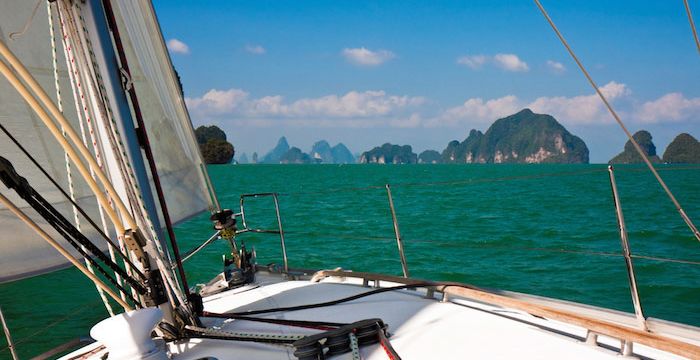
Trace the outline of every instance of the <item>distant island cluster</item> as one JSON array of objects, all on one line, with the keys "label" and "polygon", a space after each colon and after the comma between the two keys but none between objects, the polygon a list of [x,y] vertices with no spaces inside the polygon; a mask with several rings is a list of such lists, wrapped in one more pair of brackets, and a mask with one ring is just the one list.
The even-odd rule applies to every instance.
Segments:
[{"label": "distant island cluster", "polygon": [[[342,142],[332,146],[325,140],[317,141],[307,154],[297,147],[290,147],[285,137],[281,137],[275,147],[261,158],[255,152],[250,159],[244,152],[238,159],[237,163],[294,164],[431,164],[450,163],[475,164],[522,163],[561,163],[572,164],[589,162],[589,150],[582,139],[572,134],[551,115],[537,114],[528,109],[523,109],[517,113],[497,120],[484,132],[473,129],[464,141],[452,140],[443,151],[429,150],[416,154],[410,145],[398,145],[386,143],[355,156]],[[650,132],[641,130],[632,135],[653,163],[700,163],[700,142],[688,133],[679,134],[666,149],[662,157],[658,156]],[[196,129],[197,139],[206,162],[210,164],[223,164],[233,162],[234,146],[227,142],[225,133],[216,126],[201,126]],[[626,164],[643,162],[629,140],[624,147],[624,151],[610,160],[610,164]]]}]

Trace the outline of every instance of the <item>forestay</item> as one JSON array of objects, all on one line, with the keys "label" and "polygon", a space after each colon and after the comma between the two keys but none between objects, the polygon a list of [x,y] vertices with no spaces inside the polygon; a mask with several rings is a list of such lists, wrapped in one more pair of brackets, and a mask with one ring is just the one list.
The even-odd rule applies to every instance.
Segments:
[{"label": "forestay", "polygon": [[[176,223],[207,209],[213,209],[214,205],[206,186],[205,171],[179,84],[150,1],[137,0],[113,1],[115,19],[120,33],[131,76],[131,81],[136,92],[159,176],[172,222]],[[162,213],[158,213],[163,224]]]}]

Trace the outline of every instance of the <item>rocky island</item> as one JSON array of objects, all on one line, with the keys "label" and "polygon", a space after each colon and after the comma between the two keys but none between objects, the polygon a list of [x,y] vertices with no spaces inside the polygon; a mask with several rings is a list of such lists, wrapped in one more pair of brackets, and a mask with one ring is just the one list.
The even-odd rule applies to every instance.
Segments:
[{"label": "rocky island", "polygon": [[381,146],[372,149],[361,154],[359,162],[363,164],[369,163],[388,164],[413,164],[417,163],[417,155],[412,151],[412,147],[409,145],[395,145],[388,143],[386,143]]},{"label": "rocky island", "polygon": [[442,159],[441,155],[438,151],[432,150],[426,150],[424,151],[418,155],[418,163],[421,164],[434,164],[441,163]]},{"label": "rocky island", "polygon": [[228,143],[225,132],[216,126],[199,126],[195,131],[196,138],[200,148],[200,150],[206,164],[230,164],[236,150],[230,142]]},{"label": "rocky island", "polygon": [[677,136],[674,139],[667,147],[663,155],[663,161],[666,163],[700,163],[700,142],[688,133],[682,133]]},{"label": "rocky island", "polygon": [[[652,136],[647,130],[639,130],[632,136],[642,149],[652,163],[660,163],[661,160],[656,153],[656,147],[652,140]],[[629,139],[625,144],[623,152],[610,159],[609,164],[629,164],[640,163],[644,162]]]},{"label": "rocky island", "polygon": [[343,143],[339,143],[332,147],[330,145],[325,139],[317,142],[313,145],[310,153],[309,154],[314,162],[318,163],[333,164],[347,164],[355,162],[355,158],[347,147]]},{"label": "rocky island", "polygon": [[282,136],[278,141],[276,146],[262,158],[262,162],[272,164],[307,164],[311,163],[340,164],[354,163],[355,159],[349,149],[344,144],[339,143],[332,147],[326,140],[321,140],[315,143],[308,154],[296,147],[290,147],[287,141],[286,137]]},{"label": "rocky island", "polygon": [[497,120],[483,133],[475,129],[471,130],[467,139],[461,142],[455,140],[450,142],[441,155],[443,163],[589,163],[589,151],[583,140],[567,131],[555,118],[549,115],[533,113],[530,109],[524,109],[516,114]]}]

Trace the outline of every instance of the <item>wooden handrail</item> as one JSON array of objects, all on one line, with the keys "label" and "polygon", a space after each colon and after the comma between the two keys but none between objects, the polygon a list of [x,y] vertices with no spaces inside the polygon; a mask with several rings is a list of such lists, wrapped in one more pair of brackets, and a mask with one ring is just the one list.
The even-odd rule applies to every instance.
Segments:
[{"label": "wooden handrail", "polygon": [[327,270],[317,271],[313,276],[312,281],[319,281],[325,277],[345,277],[376,281],[385,281],[403,284],[410,284],[427,283],[435,287],[435,290],[448,294],[481,301],[494,305],[506,307],[523,311],[533,315],[582,327],[598,334],[645,345],[659,350],[693,359],[700,358],[700,346],[658,334],[610,322],[597,319],[566,310],[557,309],[549,306],[534,303],[498,294],[469,285],[451,282],[434,282],[373,273]]}]

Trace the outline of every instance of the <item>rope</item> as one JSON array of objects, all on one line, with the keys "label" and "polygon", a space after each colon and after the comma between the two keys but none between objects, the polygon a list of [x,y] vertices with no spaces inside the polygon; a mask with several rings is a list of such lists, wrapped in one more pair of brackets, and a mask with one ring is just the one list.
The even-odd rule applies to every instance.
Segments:
[{"label": "rope", "polygon": [[[310,304],[285,307],[272,308],[255,310],[249,310],[241,312],[234,312],[228,313],[226,314],[236,316],[243,315],[243,316],[277,312],[281,312],[296,311],[322,307],[332,306],[348,302],[369,296],[387,292],[405,289],[434,286],[435,285],[431,283],[426,282],[422,283],[407,284],[390,287],[376,289],[339,299],[325,302]],[[464,285],[462,287],[468,287],[470,286]]]},{"label": "rope", "polygon": [[534,0],[536,4],[558,37],[578,66],[592,87],[593,87],[605,106],[625,133],[632,144],[649,169],[655,177],[678,211],[681,217],[685,222],[697,240],[700,241],[700,232],[696,227],[690,218],[685,212],[669,188],[656,170],[646,154],[634,138],[592,78],[566,41],[541,4],[539,0]]},{"label": "rope", "polygon": [[[34,340],[36,336],[46,332],[55,326],[59,324],[73,316],[79,313],[84,313],[86,307],[90,307],[91,305],[98,304],[98,301],[94,301],[87,304],[81,304],[70,310],[67,314],[56,320],[46,325],[42,325],[40,329],[16,341],[15,340],[15,345],[18,344],[26,343],[27,341]],[[9,347],[0,348],[0,352],[10,349]]]},{"label": "rope", "polygon": [[[0,42],[0,56],[8,61],[27,84],[26,86],[6,63],[0,60],[0,71],[46,126],[65,151],[67,151],[97,198],[99,202],[107,203],[106,198],[98,184],[89,177],[89,173],[73,146],[63,137],[50,116],[34,96],[38,95],[42,103],[47,106],[56,120],[60,123],[66,125],[67,132],[70,138],[89,163],[94,161],[85,147],[80,144],[75,133],[64,116],[58,110],[45,92],[24,66],[1,40]],[[106,176],[102,173],[99,178],[110,194],[116,194],[115,190],[107,180]],[[123,231],[124,228],[121,219],[112,211],[109,218]],[[126,214],[126,218],[130,218],[130,214]],[[30,89],[35,92],[35,94],[30,93]]]},{"label": "rope", "polygon": [[[95,132],[89,109],[85,100],[85,96],[80,76],[75,63],[75,59],[70,42],[65,30],[65,23],[59,18],[62,37],[62,42],[65,60],[68,70],[74,103],[77,111],[77,115],[83,144],[87,147],[87,142],[83,120],[84,117],[88,127],[96,162],[100,169],[104,171],[103,163],[100,149],[95,138]],[[104,233],[108,236],[109,230],[102,205],[98,202],[98,210]],[[108,250],[112,261],[116,261],[115,254],[115,246],[108,241]],[[122,235],[116,232],[120,250],[122,253],[126,253]],[[89,165],[90,174],[93,179],[96,179],[94,168]],[[131,266],[125,262],[125,267],[127,272],[131,277]],[[114,209],[111,197],[107,198],[110,209]],[[121,286],[122,282],[121,276],[118,273],[116,276],[117,281]],[[124,300],[126,300],[125,294],[120,290],[120,297]],[[131,295],[136,296],[133,287]]]},{"label": "rope", "polygon": [[698,51],[699,53],[700,51],[700,41],[694,22],[692,14],[690,8],[688,0],[684,0],[684,3],[689,22],[693,35]]},{"label": "rope", "polygon": [[[53,23],[53,13],[51,7],[51,2],[46,2],[47,11],[51,50],[54,81],[57,102],[56,102],[59,112],[64,113],[59,80],[57,55],[57,51]],[[70,156],[64,150],[64,156],[67,181],[71,200],[75,203],[75,192],[71,168]],[[104,292],[97,286],[96,287],[99,295],[102,300],[104,305],[110,316],[114,316],[114,312]],[[81,226],[77,208],[74,204],[72,207],[74,224],[77,230],[81,231]],[[94,270],[90,262],[86,257],[85,264],[90,272],[94,274]],[[64,138],[67,136],[64,126],[61,124],[61,132]],[[88,250],[81,244],[81,248],[84,253]],[[94,180],[94,174],[90,166],[90,170]],[[83,130],[81,122],[81,132]]]},{"label": "rope", "polygon": [[[121,169],[121,173],[127,176],[122,177],[127,184],[126,190],[133,205],[132,209],[145,224],[149,230],[159,256],[153,256],[157,266],[165,280],[165,285],[171,287],[168,295],[172,304],[177,307],[176,299],[181,305],[185,303],[179,288],[178,279],[173,280],[172,267],[164,265],[165,254],[161,246],[158,234],[150,218],[143,199],[126,151],[117,127],[113,113],[105,94],[107,93],[103,80],[98,70],[99,68],[88,33],[87,27],[82,16],[79,3],[74,3],[72,16],[69,8],[65,9],[66,15],[70,16],[68,22],[71,30],[82,42],[84,56],[89,55],[89,60],[84,58],[84,62],[89,62],[90,66],[84,66],[85,69],[90,70],[88,88],[92,92],[105,125],[110,131],[110,142]],[[76,16],[80,23],[78,31],[78,24],[75,20]]]},{"label": "rope", "polygon": [[[523,247],[505,246],[496,244],[484,243],[475,244],[473,243],[461,243],[458,245],[468,247],[471,249],[503,249],[517,251],[524,251],[562,253],[584,255],[589,255],[605,257],[624,257],[619,253],[598,251],[582,250],[577,250],[561,248],[529,247]],[[667,262],[692,265],[700,265],[700,261],[652,256],[641,254],[632,254],[631,257],[647,260],[662,262]],[[396,242],[395,238],[372,236],[359,236],[339,234],[333,234],[332,238],[342,238],[354,240],[369,240],[389,242]],[[413,239],[401,238],[405,243],[421,243],[445,246],[452,246],[456,244],[445,241],[430,239]],[[317,236],[317,234],[307,232],[291,231],[285,231],[285,235],[296,235]]]},{"label": "rope", "polygon": [[89,272],[77,259],[66,250],[41,228],[8,199],[4,195],[0,194],[0,202],[2,203],[21,220],[41,236],[46,241],[82,272],[86,276],[91,280],[96,283],[113,298],[116,302],[130,310],[132,309],[130,305],[124,301],[111,289],[101,280],[97,277]]},{"label": "rope", "polygon": [[[114,246],[114,245],[111,241],[100,229],[77,203],[70,199],[70,197],[42,166],[37,161],[19,142],[0,122],[0,128],[5,134],[27,157],[54,186],[72,205],[76,207],[81,214],[93,227],[102,237],[107,242]],[[134,266],[124,253],[119,253],[125,263]],[[143,279],[145,279],[144,275],[136,269],[136,273]]]},{"label": "rope", "polygon": [[8,345],[5,349],[1,350],[9,349],[11,356],[13,360],[19,360],[18,356],[16,352],[16,347],[14,343],[8,326],[1,308],[0,309],[0,322],[4,331],[5,337]]}]

